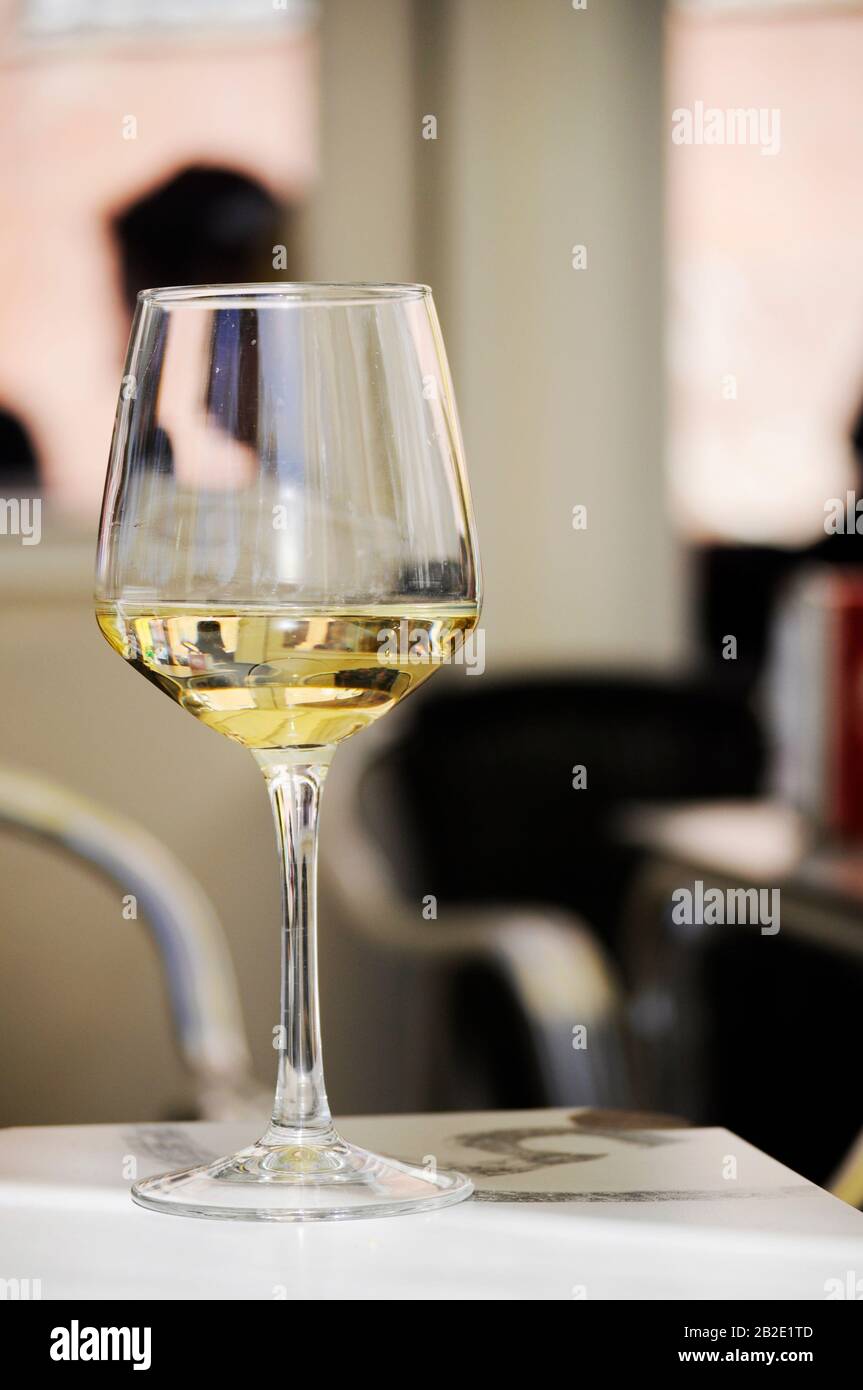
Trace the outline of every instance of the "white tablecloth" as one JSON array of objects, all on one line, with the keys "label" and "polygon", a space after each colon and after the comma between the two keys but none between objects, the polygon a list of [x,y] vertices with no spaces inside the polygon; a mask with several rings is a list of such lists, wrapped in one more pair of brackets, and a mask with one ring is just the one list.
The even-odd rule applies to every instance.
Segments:
[{"label": "white tablecloth", "polygon": [[31,1282],[44,1299],[603,1299],[754,1298],[824,1300],[863,1275],[863,1216],[723,1129],[640,1128],[638,1119],[613,1112],[537,1111],[350,1119],[340,1125],[347,1139],[412,1162],[428,1157],[471,1174],[478,1192],[470,1201],[438,1212],[373,1220],[297,1225],[192,1220],[148,1212],[133,1205],[127,1192],[132,1179],[235,1150],[253,1138],[247,1127],[214,1124],[128,1125],[16,1129],[0,1132],[0,1279]]}]

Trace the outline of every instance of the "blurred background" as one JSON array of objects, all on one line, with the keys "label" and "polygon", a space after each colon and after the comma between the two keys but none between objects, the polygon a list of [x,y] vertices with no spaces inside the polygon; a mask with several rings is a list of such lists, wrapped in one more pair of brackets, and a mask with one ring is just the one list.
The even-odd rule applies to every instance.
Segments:
[{"label": "blurred background", "polygon": [[[731,1128],[812,1178],[857,1197],[846,1159],[863,1124],[853,1073],[863,991],[863,557],[855,506],[863,452],[863,87],[863,5],[836,0],[282,0],[2,0],[0,7],[0,911],[0,1124],[149,1120],[266,1108],[275,1063],[278,885],[270,812],[254,761],[160,699],[107,648],[92,619],[92,548],[133,299],[144,286],[247,280],[422,281],[433,285],[457,388],[484,562],[486,671],[446,670],[395,714],[341,751],[324,798],[321,875],[323,1024],[330,1095],[337,1113],[580,1104],[664,1111]],[[676,919],[680,890],[780,891],[780,928]]]}]

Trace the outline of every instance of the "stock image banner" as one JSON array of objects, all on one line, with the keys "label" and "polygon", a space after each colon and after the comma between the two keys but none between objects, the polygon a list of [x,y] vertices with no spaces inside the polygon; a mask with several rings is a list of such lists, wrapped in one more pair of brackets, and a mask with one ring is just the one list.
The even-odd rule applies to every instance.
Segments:
[{"label": "stock image banner", "polygon": [[863,987],[863,203],[863,5],[850,0],[78,0],[0,0],[0,905],[0,1291],[31,1354],[50,1368],[193,1369],[220,1340],[219,1302],[252,1334],[281,1326],[261,1305],[301,1302],[557,1302],[602,1306],[573,1318],[593,1359],[613,1344],[616,1366],[840,1364],[853,1346],[848,1311],[812,1306],[863,1301],[863,1114],[855,1081]]}]

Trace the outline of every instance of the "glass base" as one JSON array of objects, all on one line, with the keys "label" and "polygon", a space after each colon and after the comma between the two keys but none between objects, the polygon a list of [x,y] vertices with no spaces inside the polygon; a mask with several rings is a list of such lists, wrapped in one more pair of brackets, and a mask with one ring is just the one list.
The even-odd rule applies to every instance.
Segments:
[{"label": "glass base", "polygon": [[257,1221],[302,1221],[356,1219],[434,1210],[466,1199],[473,1192],[472,1182],[461,1174],[416,1167],[370,1153],[335,1136],[326,1143],[260,1143],[211,1163],[143,1180],[132,1187],[132,1198],[138,1205],[156,1211],[194,1217]]}]

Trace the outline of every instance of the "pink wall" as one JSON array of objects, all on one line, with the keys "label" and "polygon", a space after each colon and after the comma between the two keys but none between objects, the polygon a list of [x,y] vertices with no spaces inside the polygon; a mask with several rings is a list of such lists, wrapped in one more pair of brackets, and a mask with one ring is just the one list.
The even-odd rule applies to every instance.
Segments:
[{"label": "pink wall", "polygon": [[[823,536],[824,502],[854,481],[846,434],[863,394],[863,14],[711,20],[678,17],[670,24],[668,84],[668,260],[670,307],[672,489],[677,516],[691,535],[789,543]],[[706,106],[779,108],[782,146],[772,157],[753,147],[674,145],[671,139],[672,112],[701,100]],[[729,398],[728,373],[736,379],[737,399]]]},{"label": "pink wall", "polygon": [[[284,35],[252,38],[245,33],[115,43],[111,46],[79,42],[15,53],[7,40],[7,62],[0,70],[0,372],[0,406],[17,414],[35,444],[48,496],[69,509],[92,518],[100,498],[128,327],[109,231],[110,217],[188,165],[213,163],[242,171],[266,184],[277,197],[298,198],[306,190],[315,170],[315,41],[312,33],[300,30]],[[124,139],[124,119],[132,115],[137,120],[137,137]]]}]

